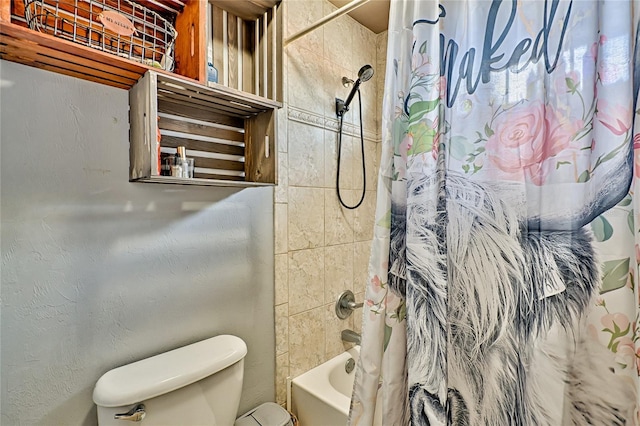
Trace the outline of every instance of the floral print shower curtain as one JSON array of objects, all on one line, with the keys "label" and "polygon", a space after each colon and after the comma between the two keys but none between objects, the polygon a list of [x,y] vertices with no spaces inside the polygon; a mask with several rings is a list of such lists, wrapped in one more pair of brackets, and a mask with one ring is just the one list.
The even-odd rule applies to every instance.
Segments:
[{"label": "floral print shower curtain", "polygon": [[640,367],[638,265],[640,261],[640,197],[634,196],[640,181],[640,111],[637,104],[640,81],[640,2],[636,0],[440,0],[392,0],[383,113],[383,142],[375,232],[363,313],[363,337],[350,414],[350,425],[527,425],[638,424],[638,374]]}]

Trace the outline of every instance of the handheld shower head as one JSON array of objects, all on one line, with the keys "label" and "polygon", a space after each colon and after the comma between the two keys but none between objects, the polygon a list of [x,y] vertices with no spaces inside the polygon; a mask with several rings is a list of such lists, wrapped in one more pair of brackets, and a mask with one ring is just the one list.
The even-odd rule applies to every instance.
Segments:
[{"label": "handheld shower head", "polygon": [[361,83],[370,80],[374,74],[372,66],[367,64],[360,69],[358,73],[358,78],[353,85],[352,89],[345,101],[340,99],[336,98],[336,114],[339,116],[345,115],[343,114],[348,111],[348,107],[352,100]]},{"label": "handheld shower head", "polygon": [[374,75],[374,71],[372,67],[373,66],[366,64],[368,65],[364,65],[359,71],[358,74],[358,78],[361,82],[365,82],[369,80]]}]

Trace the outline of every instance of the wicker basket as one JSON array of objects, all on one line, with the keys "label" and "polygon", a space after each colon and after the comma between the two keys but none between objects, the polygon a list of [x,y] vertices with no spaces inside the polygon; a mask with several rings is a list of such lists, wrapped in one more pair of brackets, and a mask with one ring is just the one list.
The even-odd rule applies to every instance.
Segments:
[{"label": "wicker basket", "polygon": [[125,58],[130,59],[172,72],[174,65],[174,46],[177,33],[171,22],[152,10],[128,0],[24,0],[25,8],[25,18],[30,28],[45,33],[68,40]]}]

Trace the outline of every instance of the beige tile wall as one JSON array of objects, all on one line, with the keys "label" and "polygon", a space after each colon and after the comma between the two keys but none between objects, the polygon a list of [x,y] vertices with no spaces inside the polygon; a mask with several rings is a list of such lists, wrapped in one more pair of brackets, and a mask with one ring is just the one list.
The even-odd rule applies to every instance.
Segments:
[{"label": "beige tile wall", "polygon": [[[286,403],[286,378],[297,376],[345,350],[339,335],[342,329],[350,328],[360,332],[361,310],[346,320],[339,320],[334,313],[335,302],[341,292],[348,289],[354,291],[357,301],[363,300],[374,220],[378,164],[380,153],[380,106],[382,98],[387,33],[377,35],[346,15],[329,23],[284,48],[284,106],[279,112],[279,155],[278,185],[275,192],[275,244],[276,390],[278,404]],[[337,121],[335,115],[335,97],[346,98],[350,89],[342,87],[341,78],[345,76],[355,79],[360,66],[371,63],[375,71],[375,77],[361,86],[365,135],[366,195],[362,206],[353,211],[339,206],[335,190],[337,138]],[[359,133],[359,114],[356,97],[345,117],[340,184],[342,199],[354,205],[359,199],[363,186]],[[324,0],[284,0],[285,38],[335,10],[335,6]]]}]

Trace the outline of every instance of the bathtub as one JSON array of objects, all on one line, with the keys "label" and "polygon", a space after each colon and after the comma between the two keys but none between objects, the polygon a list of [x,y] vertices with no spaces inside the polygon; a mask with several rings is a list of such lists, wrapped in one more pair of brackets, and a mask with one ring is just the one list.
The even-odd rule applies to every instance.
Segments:
[{"label": "bathtub", "polygon": [[345,366],[348,360],[352,357],[356,363],[359,355],[359,347],[357,346],[304,373],[292,380],[291,387],[292,410],[300,422],[300,426],[339,426],[346,425],[349,411],[355,373],[355,369],[350,373],[346,373]]},{"label": "bathtub", "polygon": [[[357,362],[359,355],[359,345],[304,373],[292,380],[291,385],[291,409],[300,422],[300,426],[342,426],[347,424],[355,373],[355,369],[349,373],[346,373],[345,366],[351,357]],[[377,418],[374,425],[381,425],[381,420]]]}]

